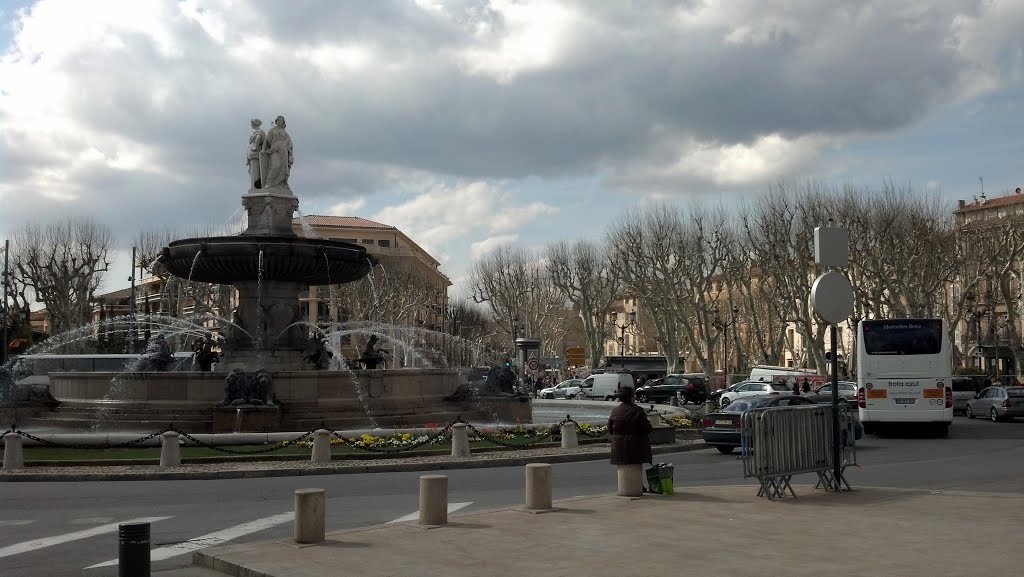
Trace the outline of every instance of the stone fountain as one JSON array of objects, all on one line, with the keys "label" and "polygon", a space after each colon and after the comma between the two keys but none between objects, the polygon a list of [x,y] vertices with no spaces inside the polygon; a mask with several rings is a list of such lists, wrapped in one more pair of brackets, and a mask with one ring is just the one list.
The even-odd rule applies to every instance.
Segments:
[{"label": "stone fountain", "polygon": [[242,197],[248,227],[240,235],[182,239],[165,246],[157,264],[176,277],[193,281],[231,285],[237,290],[238,302],[226,329],[216,372],[50,373],[50,390],[59,401],[66,421],[90,421],[97,410],[106,411],[108,428],[139,429],[172,423],[188,432],[306,431],[324,424],[331,427],[401,426],[445,422],[458,416],[479,421],[530,422],[530,400],[515,393],[485,390],[475,395],[453,395],[468,379],[465,371],[454,369],[311,370],[308,350],[320,336],[311,334],[299,304],[299,294],[310,286],[349,283],[364,278],[378,262],[363,246],[330,239],[298,237],[292,227],[299,202],[288,182],[294,154],[283,116],[277,117],[274,127],[264,134],[254,119],[248,157],[250,188]]}]

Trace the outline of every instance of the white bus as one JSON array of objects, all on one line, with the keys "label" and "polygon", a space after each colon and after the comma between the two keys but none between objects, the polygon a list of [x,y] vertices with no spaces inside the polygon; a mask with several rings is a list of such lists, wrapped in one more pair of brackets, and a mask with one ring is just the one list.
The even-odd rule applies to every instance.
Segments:
[{"label": "white bus", "polygon": [[946,321],[942,319],[885,319],[881,320],[864,320],[859,323],[857,339],[857,394],[860,419],[866,433],[874,432],[884,425],[907,424],[930,428],[940,435],[945,436],[953,419],[952,378],[952,357]]}]

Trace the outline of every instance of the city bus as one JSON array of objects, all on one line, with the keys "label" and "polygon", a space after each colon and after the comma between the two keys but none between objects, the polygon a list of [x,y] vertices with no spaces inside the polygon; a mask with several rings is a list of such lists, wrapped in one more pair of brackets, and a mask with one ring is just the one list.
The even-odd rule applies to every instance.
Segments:
[{"label": "city bus", "polygon": [[861,321],[858,326],[857,343],[857,395],[860,419],[866,433],[877,432],[880,428],[895,425],[907,425],[929,429],[941,436],[945,436],[953,419],[952,374],[952,356],[946,321],[942,319],[879,319]]}]

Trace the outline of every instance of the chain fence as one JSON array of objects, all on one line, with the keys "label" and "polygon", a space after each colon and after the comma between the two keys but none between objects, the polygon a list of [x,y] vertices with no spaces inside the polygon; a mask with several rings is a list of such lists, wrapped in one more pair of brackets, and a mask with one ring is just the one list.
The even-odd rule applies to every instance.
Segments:
[{"label": "chain fence", "polygon": [[[433,433],[420,435],[409,441],[411,433],[396,433],[390,437],[372,437],[368,440],[363,440],[370,435],[350,437],[323,424],[317,429],[323,429],[341,444],[351,448],[378,454],[396,454],[410,452],[432,444],[438,444],[450,440],[452,426],[457,423],[465,424],[475,438],[504,448],[517,449],[533,447],[542,443],[557,441],[561,434],[561,427],[566,424],[572,424],[580,436],[595,440],[607,437],[607,427],[599,425],[582,424],[567,414],[565,419],[556,424],[532,430],[519,425],[508,429],[491,432],[464,421],[459,417]],[[245,456],[268,454],[301,444],[311,443],[311,437],[315,436],[316,429],[305,432],[293,439],[277,442],[264,448],[248,450],[233,449],[204,441],[191,434],[176,429],[172,424],[162,430],[124,442],[96,444],[71,444],[43,438],[19,429],[12,423],[11,428],[0,434],[0,439],[9,435],[16,434],[46,447],[73,449],[92,449],[101,450],[131,448],[169,432],[174,432],[195,446],[230,455]],[[388,443],[401,443],[390,447]]]}]

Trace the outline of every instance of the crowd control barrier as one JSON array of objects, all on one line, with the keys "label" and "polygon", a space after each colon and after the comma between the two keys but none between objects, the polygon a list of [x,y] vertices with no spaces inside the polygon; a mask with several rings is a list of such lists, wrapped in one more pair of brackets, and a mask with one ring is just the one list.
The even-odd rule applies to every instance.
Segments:
[{"label": "crowd control barrier", "polygon": [[849,405],[841,404],[839,408],[841,449],[840,478],[835,480],[832,447],[832,407],[828,405],[816,405],[752,409],[743,414],[741,420],[741,454],[745,478],[757,477],[761,486],[758,495],[772,499],[785,497],[787,492],[796,499],[796,494],[791,485],[791,478],[796,474],[815,473],[819,476],[817,487],[822,487],[827,491],[839,491],[852,489],[842,473],[849,465],[856,465],[855,436],[855,417]]}]

